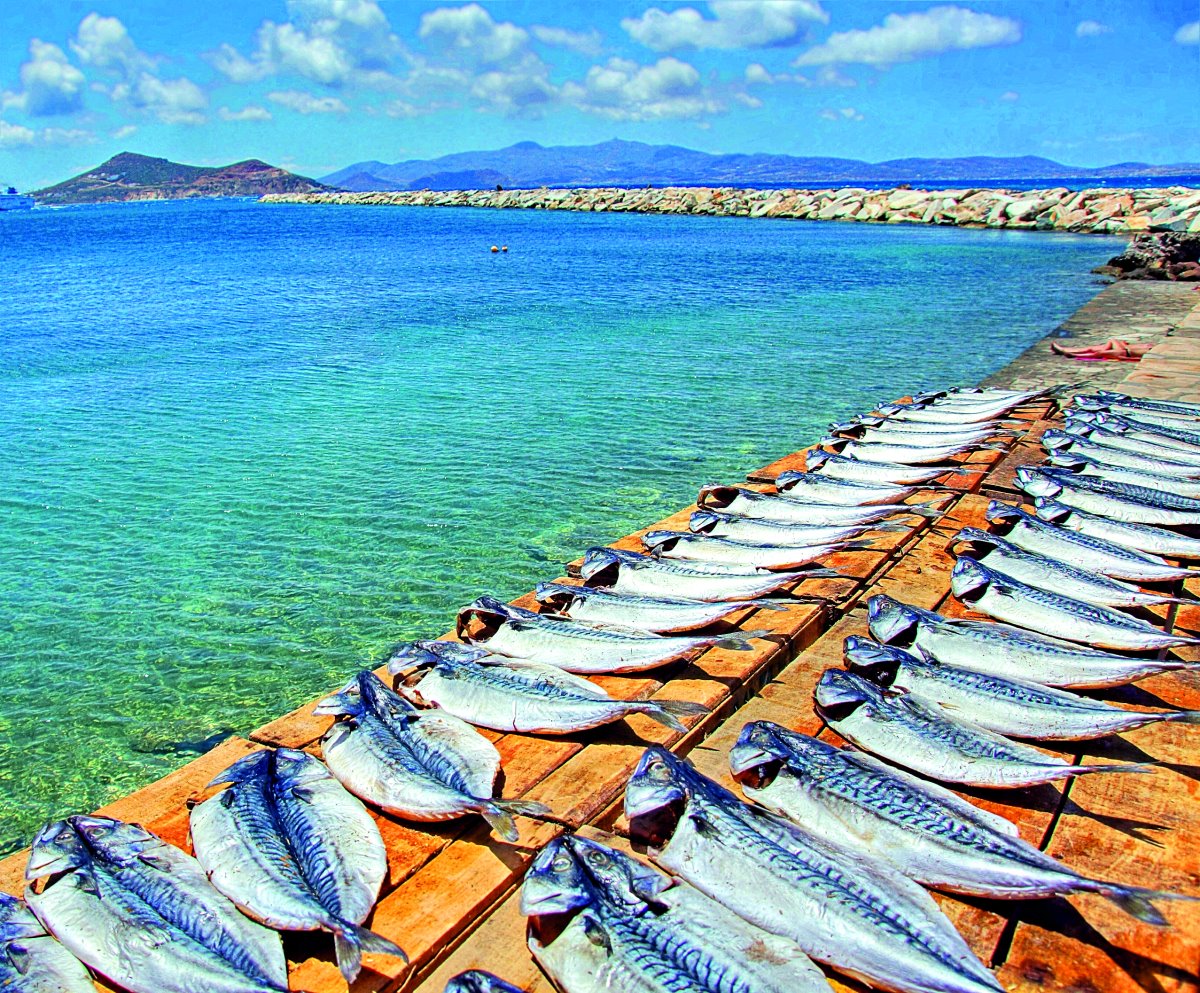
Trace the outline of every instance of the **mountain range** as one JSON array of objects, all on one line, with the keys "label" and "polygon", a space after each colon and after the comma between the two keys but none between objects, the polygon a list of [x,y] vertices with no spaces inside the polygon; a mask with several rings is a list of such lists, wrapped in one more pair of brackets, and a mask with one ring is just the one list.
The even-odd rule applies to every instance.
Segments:
[{"label": "mountain range", "polygon": [[300,192],[320,192],[330,189],[318,182],[257,160],[248,160],[221,167],[191,166],[129,152],[122,152],[93,169],[58,184],[36,191],[32,194],[40,204],[90,203],[211,197],[257,196],[267,193]]},{"label": "mountain range", "polygon": [[428,160],[411,160],[388,164],[377,160],[359,162],[320,178],[321,183],[353,191],[480,189],[501,185],[508,188],[669,185],[794,185],[865,182],[924,183],[935,181],[978,182],[992,180],[1075,179],[1196,175],[1200,164],[1151,165],[1143,163],[1120,163],[1098,168],[1074,167],[1036,156],[1011,157],[908,158],[872,163],[848,158],[753,154],[712,154],[672,145],[653,145],[616,139],[595,145],[545,147],[528,140],[500,150],[460,152]]}]

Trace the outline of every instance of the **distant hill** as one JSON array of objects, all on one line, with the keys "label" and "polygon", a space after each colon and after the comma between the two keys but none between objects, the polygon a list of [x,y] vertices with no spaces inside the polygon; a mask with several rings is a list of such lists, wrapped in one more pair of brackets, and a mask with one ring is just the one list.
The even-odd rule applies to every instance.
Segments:
[{"label": "distant hill", "polygon": [[86,173],[32,194],[39,203],[52,204],[87,203],[215,197],[256,196],[268,193],[299,193],[328,191],[330,187],[258,160],[249,160],[219,167],[190,166],[124,151]]},{"label": "distant hill", "polygon": [[457,153],[430,160],[410,160],[389,165],[378,161],[359,162],[322,178],[322,182],[355,191],[486,188],[499,184],[507,188],[669,185],[722,185],[791,184],[799,186],[835,182],[927,182],[936,180],[969,181],[1175,176],[1200,173],[1200,164],[1155,165],[1124,163],[1095,169],[1068,166],[1042,157],[975,157],[936,159],[910,158],[874,163],[844,158],[754,154],[716,155],[679,147],[614,140],[596,145],[544,147],[534,142],[522,142],[501,150]]}]

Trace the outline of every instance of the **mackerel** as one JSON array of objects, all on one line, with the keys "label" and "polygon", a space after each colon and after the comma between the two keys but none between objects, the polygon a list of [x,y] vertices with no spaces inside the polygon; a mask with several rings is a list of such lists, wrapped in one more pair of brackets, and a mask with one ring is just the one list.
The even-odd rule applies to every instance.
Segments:
[{"label": "mackerel", "polygon": [[888,761],[937,780],[977,787],[1010,789],[1057,781],[1086,773],[1153,772],[1151,767],[1136,765],[1075,765],[1025,744],[1014,742],[971,722],[953,717],[935,703],[911,694],[885,692],[865,678],[843,670],[829,668],[822,675],[813,694],[818,713],[843,739]]},{"label": "mackerel", "polygon": [[307,931],[321,929],[333,932],[338,967],[348,982],[353,982],[361,970],[361,954],[366,951],[406,958],[399,946],[361,926],[373,908],[387,873],[387,854],[377,825],[360,801],[349,793],[316,758],[302,751],[284,748],[255,751],[236,762],[208,784],[226,789],[191,809],[190,828],[196,856],[214,886],[250,915],[277,929]]},{"label": "mackerel", "polygon": [[1042,466],[1020,466],[1017,471],[1018,485],[1031,497],[1050,497],[1065,505],[1120,521],[1132,523],[1179,525],[1200,524],[1200,501],[1158,492],[1149,488],[1089,478]]},{"label": "mackerel", "polygon": [[1132,396],[1114,391],[1099,390],[1096,394],[1099,399],[1120,404],[1153,411],[1178,413],[1193,417],[1200,420],[1200,405],[1181,401],[1174,401],[1154,400]]},{"label": "mackerel", "polygon": [[939,425],[954,426],[992,422],[1003,418],[1005,412],[998,414],[988,410],[947,409],[930,406],[907,404],[887,404],[877,408],[879,412],[890,420],[907,423],[922,423]]},{"label": "mackerel", "polygon": [[521,989],[505,981],[486,971],[473,969],[459,974],[451,978],[445,986],[443,993],[525,993]]},{"label": "mackerel", "polygon": [[[956,465],[924,468],[897,462],[872,462],[815,448],[806,453],[806,465],[810,474],[817,473],[832,478],[855,482],[888,483],[894,485],[921,484],[926,483],[943,475],[961,475],[971,473],[971,469]],[[788,480],[789,472],[780,473],[780,480]]]},{"label": "mackerel", "polygon": [[1157,722],[1200,723],[1200,711],[1145,712],[1131,711],[1027,680],[991,675],[937,661],[919,650],[916,654],[853,636],[846,639],[844,649],[848,669],[881,687],[910,693],[941,706],[955,716],[1002,735],[1037,740],[1085,740],[1123,732]]},{"label": "mackerel", "polygon": [[871,541],[830,542],[800,545],[777,545],[713,537],[685,532],[656,530],[646,533],[642,538],[643,545],[657,557],[719,564],[743,568],[780,569],[794,569],[814,562],[836,551],[872,548]]},{"label": "mackerel", "polygon": [[830,543],[855,539],[870,531],[888,532],[909,531],[908,525],[881,523],[846,525],[828,525],[774,522],[699,509],[689,517],[689,530],[695,533],[747,542],[793,546]]},{"label": "mackerel", "polygon": [[342,691],[319,702],[314,713],[340,717],[322,739],[322,756],[338,780],[359,798],[403,818],[420,821],[442,821],[473,813],[482,816],[501,837],[513,843],[519,838],[513,815],[539,816],[550,812],[546,805],[527,801],[498,799],[494,794],[501,758],[494,745],[466,722],[444,711],[420,710],[386,687],[373,672],[364,669]]},{"label": "mackerel", "polygon": [[878,432],[888,434],[923,435],[943,438],[950,435],[965,433],[983,433],[984,437],[1015,434],[1014,430],[1003,426],[1003,421],[988,421],[965,425],[908,421],[891,417],[876,417],[865,415],[854,418],[849,425],[862,425]]},{"label": "mackerel", "polygon": [[676,881],[608,846],[570,834],[552,840],[534,859],[521,888],[520,911],[530,918],[528,943],[534,957],[564,993],[752,993],[830,993],[825,977],[794,941],[765,932],[690,885]]},{"label": "mackerel", "polygon": [[1073,404],[1076,408],[1091,413],[1109,413],[1122,418],[1136,419],[1142,422],[1157,425],[1200,429],[1200,418],[1194,413],[1185,413],[1177,411],[1169,411],[1153,410],[1116,401],[1106,401],[1096,397],[1078,396],[1073,399]]},{"label": "mackerel", "polygon": [[[1200,558],[1200,540],[1166,529],[1143,524],[1114,520],[1105,516],[1087,513],[1072,506],[1038,496],[1034,502],[1038,516],[1074,532],[1125,547],[1135,554],[1193,559]],[[1197,575],[1191,570],[1180,569],[1181,578]]]},{"label": "mackerel", "polygon": [[829,435],[849,439],[862,444],[902,445],[918,448],[944,448],[954,446],[964,446],[980,444],[997,435],[996,431],[988,429],[948,431],[935,433],[906,431],[900,428],[885,429],[860,423],[843,423],[829,425]]},{"label": "mackerel", "polygon": [[1029,585],[1098,606],[1143,606],[1168,603],[1190,603],[1195,601],[1160,594],[1141,591],[1136,586],[1077,568],[1057,559],[1042,554],[1028,552],[999,536],[976,528],[969,527],[961,530],[951,541],[950,548],[964,543],[972,548],[971,557],[985,566]]},{"label": "mackerel", "polygon": [[47,932],[44,927],[22,901],[0,891],[0,989],[8,993],[96,993],[96,988],[82,963]]},{"label": "mackerel", "polygon": [[1042,435],[1042,446],[1048,450],[1063,452],[1089,459],[1096,464],[1116,468],[1136,469],[1173,477],[1177,479],[1200,479],[1200,464],[1181,461],[1170,458],[1155,458],[1149,455],[1100,445],[1067,431],[1050,430]]},{"label": "mackerel", "polygon": [[746,804],[663,748],[647,748],[625,791],[625,811],[633,840],[649,844],[656,862],[759,928],[794,940],[808,955],[872,986],[904,993],[997,993],[1001,988],[923,889],[871,855],[833,844],[786,820]]},{"label": "mackerel", "polygon": [[52,877],[40,893],[28,887],[25,900],[49,932],[91,969],[132,993],[287,993],[287,965],[279,935],[244,917],[210,882],[198,861],[138,826],[105,817],[76,815],[44,826],[34,838],[25,875],[28,880]]},{"label": "mackerel", "polygon": [[603,587],[617,593],[656,596],[678,596],[708,601],[742,600],[761,596],[806,578],[823,578],[838,575],[830,570],[820,569],[786,572],[773,572],[706,562],[662,558],[600,546],[587,549],[581,568],[581,576],[589,586]]},{"label": "mackerel", "polygon": [[784,611],[788,606],[776,600],[757,600],[712,602],[682,598],[655,597],[617,594],[602,589],[548,582],[537,584],[535,592],[537,600],[551,608],[554,613],[580,621],[613,625],[621,625],[662,633],[682,632],[707,627],[738,611],[747,610]]},{"label": "mackerel", "polygon": [[887,464],[922,465],[946,461],[954,456],[981,450],[1006,450],[1004,445],[972,444],[950,444],[938,447],[928,447],[909,444],[863,443],[827,437],[818,441],[820,445],[838,446],[839,453],[845,457],[861,461]]},{"label": "mackerel", "polygon": [[[814,505],[836,505],[859,508],[865,512],[885,509],[894,514],[915,514],[927,517],[936,512],[928,510],[928,504],[909,504],[903,502],[922,488],[914,486],[902,486],[889,482],[858,481],[838,478],[825,473],[784,470],[776,479],[777,498]],[[736,513],[746,513],[732,506],[714,508]],[[872,466],[872,472],[881,472],[880,466]],[[928,489],[937,489],[941,487],[932,486]],[[715,509],[708,505],[705,509]]]},{"label": "mackerel", "polygon": [[1200,458],[1200,434],[1170,428],[1106,414],[1077,413],[1070,418],[1071,423],[1088,425],[1110,434],[1118,434],[1129,440],[1140,442],[1161,450],[1170,450],[1176,458],[1187,456],[1189,460]]},{"label": "mackerel", "polygon": [[882,643],[918,650],[942,662],[998,676],[1013,676],[1051,686],[1083,688],[1102,688],[1127,684],[1161,672],[1189,668],[1189,663],[1173,659],[1141,658],[1103,652],[1003,624],[950,619],[880,594],[867,601],[870,634]]},{"label": "mackerel", "polygon": [[841,749],[766,721],[747,723],[730,753],[731,771],[751,800],[836,844],[853,845],[868,855],[883,858],[913,880],[940,890],[995,899],[1034,899],[1090,891],[1105,896],[1139,920],[1160,926],[1167,923],[1150,901],[1178,895],[1086,878],[1022,840],[1013,822],[972,805],[949,790],[891,766],[863,752]]},{"label": "mackerel", "polygon": [[1124,451],[1131,455],[1160,460],[1164,459],[1189,465],[1200,467],[1200,453],[1194,453],[1137,439],[1125,433],[1101,427],[1090,422],[1083,422],[1074,417],[1068,416],[1066,420],[1065,433],[1077,438],[1083,439],[1092,445],[1115,451]]},{"label": "mackerel", "polygon": [[1181,478],[1177,476],[1113,465],[1074,452],[1050,451],[1048,462],[1056,468],[1063,469],[1076,475],[1152,489],[1157,492],[1192,498],[1200,497],[1200,480]]},{"label": "mackerel", "polygon": [[408,677],[397,689],[405,698],[419,706],[433,704],[471,724],[505,732],[569,734],[617,721],[634,714],[643,714],[676,731],[686,731],[679,718],[707,715],[707,707],[684,701],[615,700],[594,683],[553,666],[527,660],[503,658],[475,648],[448,642],[416,642],[395,648],[388,662],[389,672]]},{"label": "mackerel", "polygon": [[[924,504],[889,503],[879,501],[891,499],[902,500],[916,490],[885,485],[851,483],[812,474],[784,472],[776,482],[780,493],[765,493],[732,487],[707,487],[700,491],[697,503],[700,509],[739,515],[747,518],[785,523],[835,525],[870,524],[892,516],[909,515],[923,517],[939,516],[941,512]],[[805,477],[796,481],[793,476]]]},{"label": "mackerel", "polygon": [[[1114,578],[1150,582],[1160,582],[1186,579],[1193,575],[1190,570],[1172,566],[1159,557],[1104,538],[1097,534],[1088,534],[1069,526],[1058,526],[1056,522],[1065,521],[1068,515],[1086,516],[1065,506],[1038,498],[1035,502],[1038,512],[1036,517],[1016,507],[993,500],[986,510],[987,520],[992,524],[1010,526],[1005,536],[1011,543],[1027,551],[1076,563],[1080,568]],[[1142,527],[1133,525],[1115,525],[1122,528]]]},{"label": "mackerel", "polygon": [[[568,672],[592,675],[641,671],[658,667],[714,646],[737,650],[754,650],[749,641],[766,633],[758,631],[692,636],[668,636],[630,627],[594,623],[533,612],[485,595],[459,611],[456,623],[458,636],[465,642],[499,655],[520,658],[555,666]],[[481,626],[472,633],[472,622]]]},{"label": "mackerel", "polygon": [[1006,574],[992,569],[967,556],[958,559],[951,575],[951,589],[955,597],[972,609],[1003,621],[1058,637],[1103,648],[1143,651],[1186,645],[1200,644],[1200,639],[1164,632],[1150,624],[1126,614],[1094,605],[1021,582]]}]

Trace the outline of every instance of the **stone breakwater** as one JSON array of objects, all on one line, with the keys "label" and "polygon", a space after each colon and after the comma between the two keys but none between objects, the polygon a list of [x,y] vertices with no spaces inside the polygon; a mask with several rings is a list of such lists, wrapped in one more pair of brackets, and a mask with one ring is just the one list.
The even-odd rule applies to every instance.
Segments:
[{"label": "stone breakwater", "polygon": [[829,190],[720,188],[473,190],[269,194],[261,198],[264,203],[289,203],[500,208],[706,215],[920,224],[1114,234],[1154,231],[1200,232],[1200,189],[1177,187],[1154,189],[1092,189],[1077,191],[1059,188],[1024,191],[984,188],[871,190],[850,187]]}]

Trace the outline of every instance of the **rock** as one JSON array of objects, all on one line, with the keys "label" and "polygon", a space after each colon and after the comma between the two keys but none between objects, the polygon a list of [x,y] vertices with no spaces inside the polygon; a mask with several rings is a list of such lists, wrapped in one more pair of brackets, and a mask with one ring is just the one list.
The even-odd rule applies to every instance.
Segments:
[{"label": "rock", "polygon": [[887,206],[889,211],[903,210],[924,203],[931,195],[925,191],[919,191],[899,189],[888,197]]},{"label": "rock", "polygon": [[1124,275],[1125,270],[1113,265],[1100,265],[1089,271],[1094,274],[1119,278]]}]

